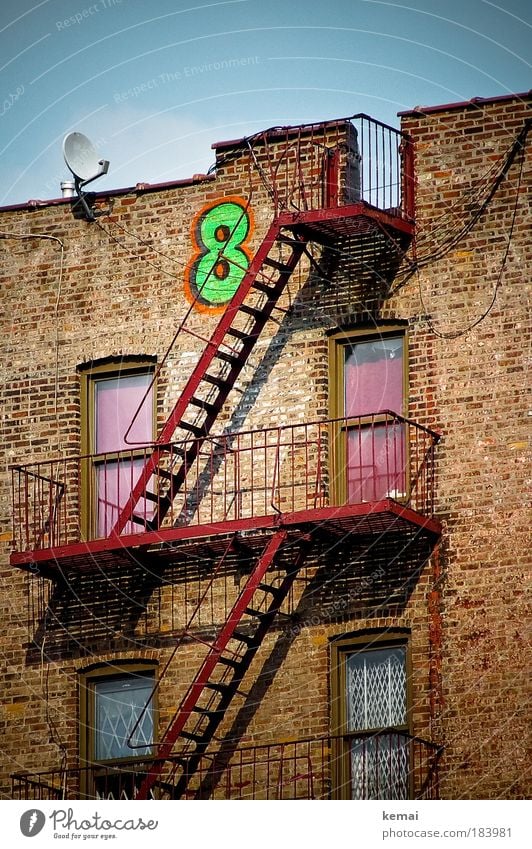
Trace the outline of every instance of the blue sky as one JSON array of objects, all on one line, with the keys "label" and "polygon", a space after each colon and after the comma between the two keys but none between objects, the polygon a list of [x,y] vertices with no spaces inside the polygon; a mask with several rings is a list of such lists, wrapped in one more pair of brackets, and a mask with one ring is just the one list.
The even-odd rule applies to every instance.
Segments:
[{"label": "blue sky", "polygon": [[274,126],[342,117],[361,112],[398,127],[397,112],[414,107],[527,91],[531,86],[532,4],[527,0],[342,0],[226,0],[215,2],[183,0],[2,0],[0,7],[0,206],[60,196],[59,182],[70,177],[62,157],[62,138],[74,129],[89,136],[101,156],[110,160],[110,172],[91,187],[96,190],[183,178],[208,169],[214,159],[210,143]]}]

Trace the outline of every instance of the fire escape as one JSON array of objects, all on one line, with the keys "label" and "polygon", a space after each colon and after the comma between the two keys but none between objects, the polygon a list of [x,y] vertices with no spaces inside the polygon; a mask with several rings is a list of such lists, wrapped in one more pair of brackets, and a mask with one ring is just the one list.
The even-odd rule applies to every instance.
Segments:
[{"label": "fire escape", "polygon": [[[99,795],[145,798],[206,798],[210,787],[224,786],[233,799],[251,782],[237,782],[237,772],[263,776],[267,798],[326,796],[326,760],[335,745],[329,740],[304,741],[304,751],[291,752],[289,743],[254,751],[238,770],[219,747],[218,732],[265,637],[278,618],[305,563],[321,540],[348,538],[392,569],[399,550],[413,572],[427,559],[441,532],[433,513],[434,449],[438,439],[435,433],[389,410],[361,420],[317,422],[213,435],[213,430],[262,332],[301,262],[316,264],[310,246],[333,251],[339,245],[348,249],[351,264],[367,287],[390,286],[414,235],[413,161],[410,143],[395,131],[364,116],[355,116],[360,125],[357,148],[352,145],[354,120],[271,131],[248,142],[253,164],[260,172],[273,201],[274,216],[230,303],[221,315],[154,444],[122,455],[118,461],[130,472],[129,487],[108,536],[82,540],[79,535],[79,483],[89,458],[67,458],[13,469],[14,537],[17,544],[10,563],[53,581],[75,574],[145,562],[165,568],[192,554],[208,550],[212,565],[210,578],[189,617],[156,688],[164,687],[166,673],[183,642],[194,639],[204,647],[204,658],[149,759],[122,769],[127,781],[100,784]],[[397,456],[387,463],[388,484],[369,499],[353,498],[332,479],[343,474],[337,467],[347,428],[373,432],[377,421],[386,431],[390,453],[401,453],[400,467],[406,470],[399,497],[396,484]],[[227,568],[240,568],[241,585],[226,605],[225,620],[207,640],[195,627],[204,601]],[[419,766],[414,795],[433,795],[432,773],[437,757],[436,747],[403,734],[409,749],[417,752]],[[17,795],[31,796],[33,785],[48,788],[53,799],[58,776],[50,773],[44,779],[19,781]]]}]

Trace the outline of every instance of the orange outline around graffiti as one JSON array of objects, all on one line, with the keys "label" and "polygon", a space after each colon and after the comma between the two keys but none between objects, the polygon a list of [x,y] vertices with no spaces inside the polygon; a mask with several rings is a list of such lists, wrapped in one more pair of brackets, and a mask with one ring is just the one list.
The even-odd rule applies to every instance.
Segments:
[{"label": "orange outline around graffiti", "polygon": [[190,274],[196,262],[203,252],[197,242],[196,236],[197,226],[200,219],[214,208],[224,203],[232,202],[242,207],[248,216],[249,228],[246,238],[240,243],[239,247],[250,263],[254,255],[247,244],[254,230],[254,216],[248,201],[243,197],[235,195],[229,195],[215,200],[211,200],[202,205],[191,221],[190,230],[190,235],[194,251],[185,268],[184,293],[186,298],[198,312],[213,314],[224,312],[230,301],[220,305],[213,305],[203,304],[193,295]]}]

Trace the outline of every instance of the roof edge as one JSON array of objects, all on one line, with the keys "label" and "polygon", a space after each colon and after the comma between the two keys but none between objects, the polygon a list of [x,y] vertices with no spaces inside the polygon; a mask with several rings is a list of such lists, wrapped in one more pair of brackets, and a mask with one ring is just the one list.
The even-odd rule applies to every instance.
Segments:
[{"label": "roof edge", "polygon": [[[217,175],[197,173],[191,177],[178,180],[156,183],[138,183],[134,186],[100,191],[92,193],[96,200],[103,200],[107,198],[135,194],[140,195],[175,188],[181,188],[215,180]],[[0,212],[5,212],[21,210],[42,208],[52,206],[68,205],[76,202],[77,196],[72,197],[63,197],[47,199],[31,199],[25,202],[0,207]]]},{"label": "roof edge", "polygon": [[276,126],[271,127],[265,130],[259,131],[248,136],[227,140],[218,141],[211,144],[211,149],[218,150],[243,146],[253,139],[260,137],[268,138],[267,139],[292,135],[310,133],[314,132],[318,129],[341,126],[349,122],[350,118],[344,118],[334,119],[323,121],[317,121],[310,123],[304,123],[296,125]]}]

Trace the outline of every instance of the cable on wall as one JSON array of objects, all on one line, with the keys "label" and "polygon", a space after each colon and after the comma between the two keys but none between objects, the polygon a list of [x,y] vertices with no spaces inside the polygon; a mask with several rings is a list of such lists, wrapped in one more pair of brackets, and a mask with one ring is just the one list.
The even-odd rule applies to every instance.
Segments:
[{"label": "cable on wall", "polygon": [[[527,119],[512,143],[503,159],[502,165],[492,182],[488,185],[486,195],[481,199],[480,192],[477,191],[478,205],[469,219],[453,232],[450,228],[444,235],[443,240],[426,254],[420,250],[420,240],[422,244],[423,236],[417,239],[416,254],[413,261],[406,270],[402,279],[387,295],[388,299],[394,296],[410,279],[420,269],[444,257],[469,234],[489,206],[517,156],[521,154],[523,158],[527,136],[532,126],[532,119]],[[462,198],[453,205],[453,207],[464,202]],[[523,164],[521,165],[519,181],[521,181]],[[493,172],[493,167],[489,167],[487,174]],[[480,182],[485,184],[486,174]],[[431,234],[427,234],[424,238],[428,240]]]},{"label": "cable on wall", "polygon": [[[515,198],[507,242],[489,305],[482,314],[465,328],[460,330],[447,333],[438,331],[429,317],[427,323],[432,333],[442,339],[450,340],[458,338],[466,334],[478,325],[489,315],[495,304],[498,292],[502,282],[502,277],[507,261],[513,237],[522,180],[522,176],[524,164],[524,148],[522,153]],[[416,270],[420,300],[424,314],[428,314],[424,303],[419,274],[419,270]]]}]

